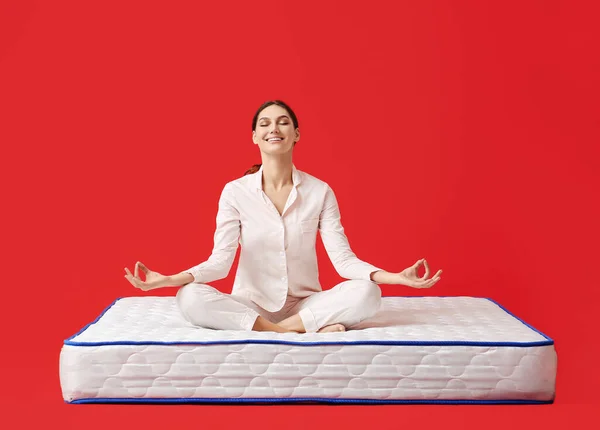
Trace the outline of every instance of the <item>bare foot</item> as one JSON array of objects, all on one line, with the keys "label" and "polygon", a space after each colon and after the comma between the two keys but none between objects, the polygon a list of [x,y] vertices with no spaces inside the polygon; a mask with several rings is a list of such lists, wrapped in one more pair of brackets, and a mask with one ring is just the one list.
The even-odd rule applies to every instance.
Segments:
[{"label": "bare foot", "polygon": [[317,333],[336,332],[344,332],[345,330],[345,326],[341,324],[333,324],[331,325],[325,326],[318,330]]}]

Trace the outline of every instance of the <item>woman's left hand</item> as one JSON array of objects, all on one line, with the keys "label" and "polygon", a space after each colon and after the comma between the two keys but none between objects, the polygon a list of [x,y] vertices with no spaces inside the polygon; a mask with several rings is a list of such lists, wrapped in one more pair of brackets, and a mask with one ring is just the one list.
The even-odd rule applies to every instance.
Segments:
[{"label": "woman's left hand", "polygon": [[[428,278],[430,272],[428,264],[425,258],[417,261],[414,265],[406,269],[399,273],[396,273],[396,284],[406,285],[415,288],[430,288],[441,279],[442,270],[439,270],[432,278]],[[425,268],[425,273],[422,278],[418,276],[419,267],[423,265]]]}]

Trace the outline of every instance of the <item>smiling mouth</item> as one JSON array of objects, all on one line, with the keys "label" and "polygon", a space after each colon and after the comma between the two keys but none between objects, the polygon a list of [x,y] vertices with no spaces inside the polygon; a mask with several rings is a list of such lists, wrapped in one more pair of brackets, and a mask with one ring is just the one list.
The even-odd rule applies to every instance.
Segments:
[{"label": "smiling mouth", "polygon": [[269,142],[280,142],[284,139],[282,138],[271,138],[266,140]]}]

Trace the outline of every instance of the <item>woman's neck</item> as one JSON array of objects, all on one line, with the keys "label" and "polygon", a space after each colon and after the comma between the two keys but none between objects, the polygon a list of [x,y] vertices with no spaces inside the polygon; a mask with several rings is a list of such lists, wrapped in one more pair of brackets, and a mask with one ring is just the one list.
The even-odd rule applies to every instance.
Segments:
[{"label": "woman's neck", "polygon": [[262,183],[263,189],[267,189],[275,191],[279,191],[285,187],[293,185],[292,175],[293,165],[291,159],[284,161],[276,159],[271,159],[269,160],[263,160],[262,169],[263,169],[262,176]]}]

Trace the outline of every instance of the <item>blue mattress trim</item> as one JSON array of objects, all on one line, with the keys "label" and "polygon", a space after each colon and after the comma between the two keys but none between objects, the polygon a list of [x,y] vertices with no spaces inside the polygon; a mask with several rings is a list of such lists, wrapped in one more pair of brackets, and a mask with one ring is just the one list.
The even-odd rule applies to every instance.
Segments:
[{"label": "blue mattress trim", "polygon": [[[81,342],[71,340],[84,332],[90,326],[98,322],[107,311],[121,298],[117,298],[114,302],[109,305],[95,320],[85,326],[75,334],[64,341],[64,345],[79,346],[137,345],[204,345],[227,344],[282,344],[302,346],[329,345],[396,345],[441,346],[445,345],[460,346],[478,346],[487,347],[491,346],[506,347],[532,347],[553,345],[554,341],[546,335],[525,322],[513,314],[505,308],[490,298],[485,298],[498,306],[505,312],[525,325],[529,328],[543,336],[547,340],[532,342],[489,342],[467,341],[382,341],[343,341],[333,342],[329,341],[313,342],[305,342],[261,339],[249,339],[197,342],[184,341],[180,342],[174,341],[170,342],[152,341],[116,341],[94,342]],[[390,297],[418,298],[426,296],[383,296]],[[435,296],[438,297],[454,297],[452,296]]]},{"label": "blue mattress trim", "polygon": [[71,402],[65,401],[65,403],[74,404],[107,403],[140,404],[187,404],[210,403],[246,404],[267,403],[317,403],[340,404],[368,404],[373,405],[384,404],[438,404],[455,405],[460,404],[483,405],[513,405],[552,404],[554,400],[541,401],[537,400],[469,400],[463,399],[449,400],[393,399],[386,400],[370,399],[349,399],[309,397],[303,398],[297,398],[88,398],[78,399]]}]

